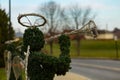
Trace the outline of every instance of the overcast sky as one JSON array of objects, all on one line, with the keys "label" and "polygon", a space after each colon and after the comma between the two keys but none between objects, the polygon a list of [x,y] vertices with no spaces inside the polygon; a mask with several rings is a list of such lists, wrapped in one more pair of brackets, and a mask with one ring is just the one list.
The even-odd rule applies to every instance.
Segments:
[{"label": "overcast sky", "polygon": [[[67,7],[77,4],[81,7],[89,7],[87,6],[91,7],[91,8],[97,15],[95,21],[99,28],[102,29],[113,30],[115,27],[120,28],[120,0],[52,0],[53,1],[54,1],[64,7]],[[17,18],[19,14],[30,13],[34,13],[32,12],[36,13],[38,11],[38,7],[43,3],[50,1],[52,1],[50,0],[11,0],[11,10],[12,22],[13,26],[16,31],[21,30],[23,33],[24,29],[17,21]],[[9,0],[0,0],[0,4],[2,9],[6,9],[7,14],[8,12],[9,5],[8,4]],[[108,25],[108,27],[105,26]]]}]

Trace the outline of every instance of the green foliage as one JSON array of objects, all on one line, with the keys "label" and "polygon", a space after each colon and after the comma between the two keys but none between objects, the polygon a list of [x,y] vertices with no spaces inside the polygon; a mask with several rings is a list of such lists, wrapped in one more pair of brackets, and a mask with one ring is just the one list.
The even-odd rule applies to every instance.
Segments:
[{"label": "green foliage", "polygon": [[4,62],[4,58],[3,54],[5,49],[6,49],[6,45],[4,44],[0,44],[0,67],[4,67],[5,66]]},{"label": "green foliage", "polygon": [[7,39],[8,41],[8,34],[7,31],[8,33],[8,29],[9,23],[8,25],[9,19],[9,18],[5,11],[6,10],[1,10],[0,8],[0,18],[1,16],[0,21],[0,43],[4,43]]},{"label": "green foliage", "polygon": [[6,45],[6,49],[12,53],[12,61],[14,57],[19,55],[20,56],[21,56],[20,53],[16,47],[18,46],[17,43],[18,42],[13,42],[15,43],[8,44]]},{"label": "green foliage", "polygon": [[12,27],[10,26],[9,25],[9,18],[5,11],[5,10],[0,9],[0,43],[4,43],[5,41],[13,39],[14,35],[14,31]]},{"label": "green foliage", "polygon": [[[66,74],[66,73],[70,68],[70,63],[71,61],[69,53],[70,53],[70,41],[69,37],[65,35],[61,35],[59,38],[60,49],[61,53],[59,58],[60,60],[59,64],[57,66],[59,70],[57,71],[57,75],[62,75],[60,74],[64,75]],[[62,65],[64,66],[61,66]]]},{"label": "green foliage", "polygon": [[12,26],[9,26],[8,35],[8,40],[13,40],[15,35],[15,31],[14,31]]},{"label": "green foliage", "polygon": [[55,75],[55,74],[60,75],[65,75],[66,73],[70,68],[70,63],[71,61],[69,53],[70,51],[69,52],[70,45],[70,41],[68,36],[62,35],[61,35],[59,39],[59,41],[61,53],[59,57],[59,58],[47,55],[47,54],[37,51],[32,51],[30,54],[28,64],[28,75],[30,78],[30,80],[53,80],[53,79]]},{"label": "green foliage", "polygon": [[65,35],[61,35],[59,38],[60,49],[62,54],[61,53],[61,57],[63,55],[64,56],[65,55],[69,55],[70,49],[69,50],[70,46],[70,41],[69,37]]},{"label": "green foliage", "polygon": [[57,58],[51,56],[47,56],[46,54],[38,52],[33,52],[35,53],[31,53],[29,57],[28,70],[28,75],[30,78],[30,80],[53,80],[53,78],[57,68],[56,68],[58,60]]},{"label": "green foliage", "polygon": [[23,50],[24,48],[26,53],[28,45],[30,45],[30,51],[40,51],[41,49],[42,48],[43,48],[45,41],[44,40],[44,36],[42,32],[37,28],[32,29],[28,28],[27,30],[26,28],[23,38]]},{"label": "green foliage", "polygon": [[4,59],[3,55],[4,51],[6,49],[5,45],[6,47],[5,42],[8,40],[10,40],[14,38],[14,31],[12,27],[10,26],[9,25],[9,18],[5,11],[6,10],[2,10],[0,7],[0,64],[1,62],[0,67],[3,67],[4,66],[4,62],[2,61],[4,61],[3,57]]}]

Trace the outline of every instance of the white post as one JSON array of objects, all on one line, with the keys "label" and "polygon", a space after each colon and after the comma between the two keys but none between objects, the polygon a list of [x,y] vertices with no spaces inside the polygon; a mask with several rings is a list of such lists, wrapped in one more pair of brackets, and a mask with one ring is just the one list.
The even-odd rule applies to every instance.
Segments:
[{"label": "white post", "polygon": [[25,79],[28,80],[27,68],[28,64],[28,60],[30,52],[29,49],[30,51],[30,47],[29,44],[27,48],[27,52],[28,53],[24,52],[25,56]]},{"label": "white post", "polygon": [[9,50],[7,55],[8,59],[8,67],[7,74],[8,80],[9,80],[10,76],[11,68],[11,54]]},{"label": "white post", "polygon": [[11,68],[11,52],[7,50],[5,50],[4,55],[5,67],[6,74],[7,78],[7,80],[9,80],[10,76]]}]

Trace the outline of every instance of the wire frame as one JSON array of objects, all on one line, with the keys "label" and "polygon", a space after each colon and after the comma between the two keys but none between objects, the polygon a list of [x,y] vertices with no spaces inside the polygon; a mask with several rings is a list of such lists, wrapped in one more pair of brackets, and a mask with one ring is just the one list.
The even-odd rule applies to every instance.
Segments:
[{"label": "wire frame", "polygon": [[[93,37],[94,38],[96,38],[98,36],[97,27],[94,21],[92,20],[89,21],[89,22],[79,29],[66,33],[63,34],[68,35],[69,35],[81,33],[89,35]],[[47,42],[60,36],[62,34],[57,34],[59,35],[56,35],[46,39],[44,40]]]},{"label": "wire frame", "polygon": [[7,78],[7,80],[9,80],[11,71],[11,64],[12,60],[11,62],[12,55],[10,51],[6,50],[5,49],[4,55],[5,67]]},{"label": "wire frame", "polygon": [[16,80],[18,80],[18,79],[22,73],[22,67],[21,63],[22,59],[18,56],[15,56],[13,59],[13,61],[12,66],[13,70]]},{"label": "wire frame", "polygon": [[[34,28],[32,27],[39,27],[45,25],[46,21],[47,22],[45,18],[41,15],[33,13],[28,13],[30,14],[22,14],[18,16],[18,23],[22,25],[22,26]],[[32,21],[30,17],[34,17],[35,19],[35,21]],[[26,21],[23,21],[23,18],[26,18]],[[42,21],[41,22],[41,20],[42,20]]]}]

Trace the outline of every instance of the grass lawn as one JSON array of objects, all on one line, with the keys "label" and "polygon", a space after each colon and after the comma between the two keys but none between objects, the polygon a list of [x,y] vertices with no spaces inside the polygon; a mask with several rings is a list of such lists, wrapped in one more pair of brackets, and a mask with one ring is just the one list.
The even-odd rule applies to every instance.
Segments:
[{"label": "grass lawn", "polygon": [[[5,68],[0,68],[0,80],[7,80],[7,76],[5,70]],[[22,72],[22,79],[25,80],[25,75],[23,71]]]},{"label": "grass lawn", "polygon": [[5,68],[0,68],[0,80],[7,80],[5,70]]},{"label": "grass lawn", "polygon": [[[81,40],[80,45],[80,52],[79,57],[76,50],[76,41],[71,41],[70,54],[72,58],[77,58],[75,57],[80,58],[78,57],[85,58],[106,58],[115,59],[116,57],[116,51],[115,44],[114,40]],[[54,43],[53,46],[53,54],[54,56],[58,56],[60,54],[59,45],[56,43]],[[49,55],[50,50],[49,52],[49,45],[47,45],[49,44],[45,45],[44,49]],[[118,51],[120,57],[120,41],[118,41]]]}]

